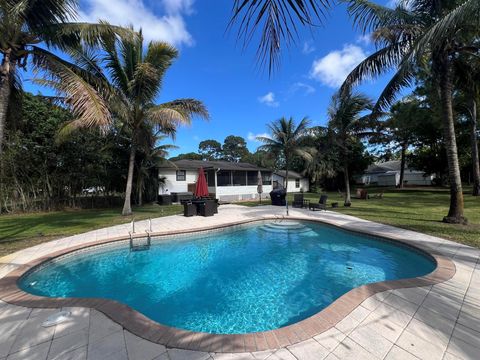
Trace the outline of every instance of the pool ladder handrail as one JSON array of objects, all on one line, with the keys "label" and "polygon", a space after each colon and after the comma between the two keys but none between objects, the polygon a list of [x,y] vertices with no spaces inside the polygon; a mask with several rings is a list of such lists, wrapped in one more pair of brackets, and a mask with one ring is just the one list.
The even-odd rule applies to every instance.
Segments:
[{"label": "pool ladder handrail", "polygon": [[130,246],[130,251],[139,251],[146,250],[150,249],[151,245],[151,231],[152,233],[151,219],[149,219],[149,229],[145,229],[145,232],[147,236],[147,243],[145,244],[134,245],[133,239],[134,241],[135,227],[135,221],[133,218],[132,223],[132,231],[129,231],[129,235],[130,241],[129,240]]}]

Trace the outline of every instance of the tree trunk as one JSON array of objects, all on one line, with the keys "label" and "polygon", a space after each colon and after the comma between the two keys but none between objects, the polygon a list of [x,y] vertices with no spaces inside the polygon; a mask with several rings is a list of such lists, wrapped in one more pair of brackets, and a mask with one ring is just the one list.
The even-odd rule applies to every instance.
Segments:
[{"label": "tree trunk", "polygon": [[[2,70],[0,70],[0,157],[3,153],[3,149],[4,133],[6,124],[8,108],[9,101],[11,89],[10,78],[9,74],[4,75]],[[2,67],[3,69],[3,64]]]},{"label": "tree trunk", "polygon": [[286,172],[285,186],[286,198],[286,215],[289,216],[289,212],[288,197],[287,199],[288,194],[287,189],[288,191],[288,183],[289,169],[289,165],[287,161]]},{"label": "tree trunk", "polygon": [[126,186],[124,206],[123,205],[122,215],[127,216],[125,215],[130,215],[132,214],[131,203],[132,185],[133,181],[133,176],[135,161],[136,149],[133,143],[130,150],[129,163],[127,181]]},{"label": "tree trunk", "polygon": [[351,196],[349,180],[349,174],[348,165],[346,161],[345,160],[344,171],[345,191],[345,195],[344,206],[348,206],[347,207],[351,206]]},{"label": "tree trunk", "polygon": [[452,103],[452,78],[450,62],[446,54],[440,58],[439,74],[440,84],[440,90],[443,124],[444,138],[447,155],[448,169],[448,174],[450,189],[450,205],[448,215],[443,218],[443,222],[461,224],[466,224],[467,220],[464,216],[464,202],[457,148]]},{"label": "tree trunk", "polygon": [[478,144],[477,133],[477,111],[476,100],[472,98],[472,102],[471,115],[472,116],[471,123],[471,142],[472,152],[473,174],[473,187],[472,196],[480,196],[480,165]]},{"label": "tree trunk", "polygon": [[401,188],[401,190],[404,186],[404,179],[406,156],[407,144],[405,141],[402,145],[401,154],[401,160],[400,179],[399,188]]}]

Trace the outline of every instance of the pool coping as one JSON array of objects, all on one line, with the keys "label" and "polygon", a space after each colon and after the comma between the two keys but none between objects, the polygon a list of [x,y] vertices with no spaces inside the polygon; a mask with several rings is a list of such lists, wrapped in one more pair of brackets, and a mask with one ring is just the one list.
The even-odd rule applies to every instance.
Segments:
[{"label": "pool coping", "polygon": [[[289,216],[288,220],[295,220],[321,223],[344,230],[351,231],[402,244],[421,251],[435,260],[437,267],[429,274],[421,277],[380,282],[360,286],[344,294],[323,310],[310,317],[291,325],[268,331],[245,334],[222,335],[188,331],[163,325],[152,320],[127,305],[113,300],[97,298],[52,298],[33,295],[22,290],[17,285],[17,281],[24,275],[43,263],[66,254],[90,247],[128,240],[129,236],[114,237],[90,242],[60,250],[38,258],[20,266],[0,279],[0,299],[13,305],[36,308],[87,307],[100,311],[132,333],[146,340],[169,347],[208,352],[254,352],[281,348],[307,340],[328,330],[342,320],[369,297],[381,292],[395,289],[428,286],[447,281],[455,275],[456,269],[454,262],[428,247],[415,241],[364,229],[359,229],[355,226],[339,225],[316,219],[299,216]],[[151,237],[167,237],[173,235],[204,232],[269,220],[279,220],[279,216],[264,216],[258,219],[252,219],[193,229],[151,233]],[[139,233],[135,238],[146,237]]]}]

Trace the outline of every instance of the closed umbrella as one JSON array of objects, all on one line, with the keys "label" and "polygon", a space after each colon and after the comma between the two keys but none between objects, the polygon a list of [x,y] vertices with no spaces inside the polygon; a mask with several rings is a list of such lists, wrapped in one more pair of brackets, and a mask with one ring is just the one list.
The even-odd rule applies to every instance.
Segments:
[{"label": "closed umbrella", "polygon": [[258,171],[257,178],[257,193],[259,194],[260,204],[261,202],[261,195],[263,192],[263,185],[262,176],[260,171]]},{"label": "closed umbrella", "polygon": [[208,197],[209,194],[208,187],[204,171],[202,167],[200,167],[196,184],[195,192],[195,196],[198,197]]}]

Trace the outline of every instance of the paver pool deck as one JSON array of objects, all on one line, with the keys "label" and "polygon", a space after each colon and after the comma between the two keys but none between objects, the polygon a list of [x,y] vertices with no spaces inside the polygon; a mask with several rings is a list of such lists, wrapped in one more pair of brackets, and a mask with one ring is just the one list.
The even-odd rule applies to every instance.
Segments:
[{"label": "paver pool deck", "polygon": [[[224,360],[368,359],[480,359],[480,250],[431,236],[367,221],[333,212],[313,212],[303,209],[290,209],[291,217],[321,221],[348,229],[399,240],[426,250],[436,256],[440,269],[436,277],[418,282],[419,286],[400,288],[378,286],[371,292],[356,293],[358,302],[336,305],[332,323],[327,316],[324,321],[330,322],[321,333],[312,328],[311,337],[291,330],[283,340],[278,336],[268,340],[264,334],[253,336],[250,344],[242,337],[241,347],[246,352],[238,352],[238,345],[232,353],[230,346],[211,346],[212,351],[195,351],[180,349],[167,342],[167,346],[146,340],[150,337],[122,322],[122,314],[112,314],[112,309],[96,304],[86,308],[82,302],[70,303],[68,307],[48,308],[35,306],[35,302],[25,300],[25,296],[7,296],[0,303],[0,359],[101,359]],[[52,241],[0,258],[0,284],[8,284],[8,276],[41,258],[89,243],[127,236],[131,225],[123,224]],[[234,205],[223,205],[214,217],[185,217],[178,215],[152,219],[152,231],[176,233],[187,230],[195,230],[273,217],[283,217],[285,210],[280,207],[265,206],[252,208]],[[73,313],[70,321],[47,328],[40,327],[45,318],[61,309],[68,309]],[[146,229],[146,222],[138,222],[137,229]],[[18,306],[22,299],[33,307]],[[0,285],[0,297],[8,291]],[[190,345],[200,340],[194,337],[188,340]],[[37,306],[51,306],[39,301]]]}]

